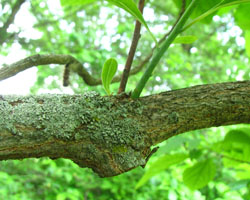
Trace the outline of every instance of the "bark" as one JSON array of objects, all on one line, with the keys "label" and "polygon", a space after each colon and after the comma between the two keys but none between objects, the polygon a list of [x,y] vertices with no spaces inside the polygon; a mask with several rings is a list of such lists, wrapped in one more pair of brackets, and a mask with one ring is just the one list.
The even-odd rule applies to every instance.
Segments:
[{"label": "bark", "polygon": [[213,84],[209,85],[196,86],[189,88],[166,92],[133,100],[123,94],[115,96],[108,96],[102,97],[92,92],[81,95],[58,95],[20,96],[0,96],[0,160],[29,158],[46,156],[53,159],[62,158],[71,159],[81,167],[87,167],[91,168],[102,177],[114,176],[130,170],[136,167],[145,165],[151,153],[150,147],[159,143],[175,135],[189,131],[210,127],[244,123],[250,123],[250,81],[241,81],[243,82]]}]

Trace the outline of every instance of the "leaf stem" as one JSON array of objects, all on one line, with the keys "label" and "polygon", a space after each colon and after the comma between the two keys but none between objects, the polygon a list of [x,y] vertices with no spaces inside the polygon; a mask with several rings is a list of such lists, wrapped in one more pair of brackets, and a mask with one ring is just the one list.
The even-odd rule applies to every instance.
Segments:
[{"label": "leaf stem", "polygon": [[153,57],[151,62],[150,63],[147,68],[137,85],[135,89],[132,93],[131,97],[134,98],[134,99],[139,97],[142,91],[150,77],[151,77],[152,73],[156,66],[159,62],[161,58],[167,50],[173,41],[181,31],[185,23],[191,14],[196,5],[198,0],[193,0],[185,11],[173,30],[172,31],[168,37],[160,47]]}]

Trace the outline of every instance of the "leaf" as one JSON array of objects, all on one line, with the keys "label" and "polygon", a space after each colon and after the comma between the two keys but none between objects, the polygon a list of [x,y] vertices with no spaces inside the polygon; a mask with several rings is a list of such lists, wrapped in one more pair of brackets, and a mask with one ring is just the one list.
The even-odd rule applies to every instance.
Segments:
[{"label": "leaf", "polygon": [[60,0],[62,6],[70,6],[83,5],[92,3],[98,0]]},{"label": "leaf", "polygon": [[247,168],[243,169],[244,166],[243,162],[250,162],[250,129],[248,128],[239,128],[237,129],[233,129],[228,132],[225,137],[224,140],[213,145],[213,149],[217,152],[224,156],[223,159],[223,164],[225,167],[238,169],[239,171],[237,174],[239,178],[247,178],[250,170],[249,165],[246,164]]},{"label": "leaf", "polygon": [[237,169],[237,174],[236,174],[239,179],[249,179],[250,182],[250,165],[246,163],[242,163],[237,167],[238,171]]},{"label": "leaf", "polygon": [[175,164],[177,164],[181,162],[187,158],[188,158],[188,156],[187,154],[183,154],[179,153],[180,154],[175,154],[169,155],[171,154],[165,155],[161,157],[153,163],[150,166],[150,167],[139,181],[136,186],[136,189],[140,187],[146,183],[150,178],[161,172],[165,170],[171,166]]},{"label": "leaf", "polygon": [[236,12],[234,14],[235,20],[237,24],[241,29],[246,30],[250,30],[250,5],[240,5],[236,10]]},{"label": "leaf", "polygon": [[250,30],[249,30],[245,32],[245,45],[246,51],[248,56],[250,57]]},{"label": "leaf", "polygon": [[111,59],[106,60],[103,66],[102,73],[102,83],[104,87],[104,88],[108,95],[112,94],[110,92],[110,91],[109,87],[112,80],[117,70],[118,63],[117,62],[114,58],[109,58]]},{"label": "leaf", "polygon": [[212,160],[210,159],[204,160],[206,161],[196,163],[195,165],[186,169],[183,174],[183,180],[186,185],[192,190],[200,189],[201,188],[207,185],[209,181],[213,180],[214,177],[216,172],[216,167]]},{"label": "leaf", "polygon": [[246,134],[244,130],[240,129],[233,129],[235,130],[230,130],[226,135],[224,139],[224,142],[229,144],[236,143],[246,144],[250,146],[250,137],[247,133]]},{"label": "leaf", "polygon": [[187,136],[186,138],[184,135],[177,135],[177,136],[169,138],[165,143],[157,152],[159,154],[160,152],[165,155],[165,154],[169,154],[169,152],[177,149],[180,149],[183,144],[188,142]]},{"label": "leaf", "polygon": [[191,36],[180,36],[176,38],[173,42],[173,43],[178,44],[188,44],[192,43],[198,39],[196,36],[189,35]]},{"label": "leaf", "polygon": [[129,13],[134,17],[142,24],[143,24],[148,31],[155,42],[157,45],[157,41],[153,34],[150,30],[140,11],[137,7],[133,0],[105,0],[112,4],[117,6],[123,9]]},{"label": "leaf", "polygon": [[194,149],[190,151],[189,156],[191,160],[195,159],[199,159],[197,158],[201,157],[202,153],[202,150],[198,149]]},{"label": "leaf", "polygon": [[[226,166],[230,166],[230,164],[235,162],[235,161],[239,163],[242,161],[246,162],[250,162],[250,139],[249,130],[245,129],[236,129],[228,132],[223,141],[214,144],[214,150],[221,154],[225,155],[227,159],[225,159],[224,157],[225,163]],[[232,161],[228,160],[229,159],[233,160]]]},{"label": "leaf", "polygon": [[220,10],[219,9],[227,7],[241,4],[246,3],[250,3],[250,0],[240,0],[228,1],[224,1],[222,0],[221,3],[218,4],[202,14],[196,18],[184,27],[182,30],[183,31],[187,29],[193,25],[194,24],[201,21],[202,20],[203,20],[210,15],[211,17],[212,13],[214,15],[216,11]]},{"label": "leaf", "polygon": [[[199,2],[196,7],[192,13],[191,18],[193,19],[201,15],[221,2],[221,0],[199,0]],[[212,16],[214,15],[210,15],[201,21],[203,23],[207,24],[211,22],[212,20]],[[176,5],[180,10],[182,6],[182,0],[173,0]],[[186,8],[187,8],[189,4],[190,4],[192,0],[186,0]]]}]

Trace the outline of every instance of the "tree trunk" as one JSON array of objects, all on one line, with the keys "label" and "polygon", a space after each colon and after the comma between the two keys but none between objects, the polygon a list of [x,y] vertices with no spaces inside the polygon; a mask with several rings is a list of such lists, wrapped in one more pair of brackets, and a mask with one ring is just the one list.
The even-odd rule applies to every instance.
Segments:
[{"label": "tree trunk", "polygon": [[114,176],[139,166],[144,166],[152,153],[150,147],[159,143],[175,135],[189,131],[216,126],[245,123],[250,123],[250,81],[225,83],[197,86],[148,96],[133,100],[123,94],[115,96],[100,97],[97,93],[91,92],[81,95],[52,95],[48,94],[36,96],[0,96],[0,160],[29,158],[34,157],[66,158],[71,159],[81,167],[87,167],[91,168],[102,177]]}]

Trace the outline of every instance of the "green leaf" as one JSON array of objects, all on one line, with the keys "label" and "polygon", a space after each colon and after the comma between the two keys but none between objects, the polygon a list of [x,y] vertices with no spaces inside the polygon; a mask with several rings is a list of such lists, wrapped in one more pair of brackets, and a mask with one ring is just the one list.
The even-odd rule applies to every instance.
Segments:
[{"label": "green leaf", "polygon": [[139,181],[136,186],[136,189],[140,187],[146,183],[150,178],[161,172],[165,170],[171,166],[175,164],[177,164],[181,162],[187,158],[188,158],[188,156],[187,154],[183,154],[179,153],[180,154],[175,154],[169,155],[171,154],[165,155],[161,157],[153,163],[150,166],[150,167]]},{"label": "green leaf", "polygon": [[180,44],[188,44],[192,43],[198,39],[196,36],[189,35],[191,36],[180,36],[176,38],[173,42],[173,43]]},{"label": "green leaf", "polygon": [[[222,1],[220,0],[199,0],[199,2],[193,12],[191,16],[192,20],[193,19],[201,15],[209,10],[215,6]],[[203,23],[208,24],[212,21],[212,18],[215,13],[213,14],[212,14],[200,21]],[[182,0],[173,0],[176,5],[180,10],[182,6]],[[190,4],[192,0],[186,0],[186,9],[189,4]]]},{"label": "green leaf", "polygon": [[237,174],[236,174],[239,179],[249,179],[250,182],[250,165],[245,163],[243,164],[242,162],[237,168]]},{"label": "green leaf", "polygon": [[207,11],[196,18],[188,24],[183,28],[183,31],[187,29],[193,25],[194,24],[204,19],[210,15],[213,14],[215,14],[215,12],[222,8],[223,8],[227,7],[241,4],[246,3],[250,3],[250,0],[242,0],[228,1],[224,1],[222,0],[221,3],[218,4]]},{"label": "green leaf", "polygon": [[[226,156],[226,158],[227,158],[225,165],[230,166],[230,163],[234,163],[235,161],[239,162],[243,161],[246,162],[250,162],[250,137],[249,130],[247,129],[236,129],[228,132],[223,141],[214,144],[214,150],[219,153]],[[231,158],[232,162],[227,160]]]},{"label": "green leaf", "polygon": [[193,166],[186,169],[183,174],[183,180],[186,185],[192,190],[200,189],[201,188],[207,185],[209,181],[213,180],[214,177],[216,172],[216,167],[215,165],[211,159],[207,159],[207,160],[200,162],[197,163]]},{"label": "green leaf", "polygon": [[190,151],[189,156],[191,160],[195,159],[199,159],[197,158],[201,157],[202,153],[202,150],[198,149],[194,149]]},{"label": "green leaf", "polygon": [[226,135],[224,139],[224,143],[230,144],[235,143],[248,144],[250,147],[250,137],[247,133],[246,134],[244,130],[240,129],[236,129],[234,130],[230,130]]},{"label": "green leaf", "polygon": [[157,45],[157,41],[153,34],[150,30],[140,11],[137,7],[133,0],[105,0],[112,4],[117,6],[123,9],[129,13],[134,17],[142,24],[143,24],[148,31],[155,42]]},{"label": "green leaf", "polygon": [[250,30],[250,5],[240,5],[236,10],[236,12],[234,14],[235,20],[237,24],[241,29],[246,30]]},{"label": "green leaf", "polygon": [[246,51],[248,56],[250,57],[250,30],[249,30],[245,32],[245,45]]},{"label": "green leaf", "polygon": [[92,3],[98,0],[60,0],[62,6],[67,6],[71,5],[69,6],[83,5]]},{"label": "green leaf", "polygon": [[174,150],[179,149],[180,149],[183,144],[188,142],[187,136],[186,138],[184,135],[177,135],[177,136],[169,138],[165,143],[157,152],[159,155],[159,152],[161,152],[165,155],[166,154],[170,154],[168,153]]},{"label": "green leaf", "polygon": [[117,70],[118,63],[117,62],[114,58],[109,58],[111,59],[106,60],[103,66],[102,73],[102,83],[104,87],[104,88],[108,95],[112,94],[110,92],[110,91],[109,87],[112,80]]}]

